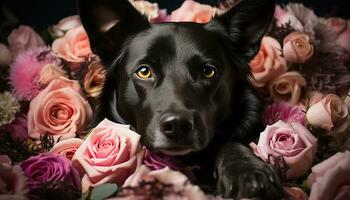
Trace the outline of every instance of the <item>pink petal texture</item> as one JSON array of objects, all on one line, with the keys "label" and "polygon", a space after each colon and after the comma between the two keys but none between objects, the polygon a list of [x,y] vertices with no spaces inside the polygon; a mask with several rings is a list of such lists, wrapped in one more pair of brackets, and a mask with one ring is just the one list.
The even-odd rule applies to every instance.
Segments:
[{"label": "pink petal texture", "polygon": [[215,15],[215,9],[208,5],[201,4],[191,0],[187,0],[183,2],[182,6],[172,12],[170,16],[170,21],[177,22],[188,22],[205,23],[209,22],[211,18]]},{"label": "pink petal texture", "polygon": [[51,148],[50,152],[62,155],[71,160],[76,151],[84,141],[84,140],[77,138],[71,138],[69,139],[63,140],[57,143]]},{"label": "pink petal texture", "polygon": [[72,160],[74,164],[79,170],[83,177],[82,182],[83,192],[87,191],[90,187],[109,182],[117,183],[118,185],[122,185],[128,176],[134,172],[137,162],[137,152],[140,151],[139,146],[140,135],[130,130],[128,126],[115,123],[106,119],[105,119],[94,128],[86,139],[77,150]]},{"label": "pink petal texture", "polygon": [[284,187],[284,189],[288,194],[291,198],[291,200],[307,200],[308,198],[307,194],[301,189],[297,187]]}]

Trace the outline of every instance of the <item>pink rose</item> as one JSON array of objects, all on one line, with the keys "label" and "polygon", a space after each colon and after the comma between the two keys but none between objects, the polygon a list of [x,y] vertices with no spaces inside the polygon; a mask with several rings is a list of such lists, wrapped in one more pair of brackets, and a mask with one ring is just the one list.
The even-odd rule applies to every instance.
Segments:
[{"label": "pink rose", "polygon": [[90,59],[92,55],[92,51],[91,50],[89,41],[88,36],[86,32],[83,27],[84,26],[78,26],[68,31],[64,37],[56,39],[53,43],[52,45],[52,49],[57,55],[59,57],[69,62],[76,63],[80,63]]},{"label": "pink rose", "polygon": [[59,154],[64,156],[70,160],[72,160],[73,157],[76,151],[84,141],[84,140],[77,138],[72,138],[64,140],[63,140],[55,144],[50,151],[52,153]]},{"label": "pink rose", "polygon": [[283,54],[286,60],[293,63],[300,63],[300,64],[304,63],[310,59],[313,55],[314,51],[314,48],[310,40],[310,38],[307,34],[299,32],[293,32],[284,38],[283,44]]},{"label": "pink rose", "polygon": [[201,4],[191,0],[187,0],[183,2],[182,6],[172,12],[170,16],[170,21],[177,22],[188,22],[205,23],[209,22],[216,12],[216,9],[208,5]]},{"label": "pink rose", "polygon": [[312,172],[309,176],[307,181],[309,186],[311,189],[309,200],[344,200],[350,198],[350,181],[349,177],[350,171],[350,151],[346,151],[343,153],[339,152],[328,159],[312,167]]},{"label": "pink rose", "polygon": [[280,7],[282,6],[277,5],[275,9],[275,11],[274,18],[275,16],[277,26],[282,27],[280,26],[285,25],[289,23],[290,23],[291,27],[292,27],[296,30],[299,31],[303,30],[303,26],[299,20],[293,13],[282,8]]},{"label": "pink rose", "polygon": [[335,133],[339,133],[343,131],[347,128],[348,124],[348,109],[345,103],[336,95],[332,94],[328,94],[320,101],[309,108],[306,114],[307,119],[309,123],[313,126],[318,128],[322,128],[328,131],[331,131]]},{"label": "pink rose", "polygon": [[[169,185],[172,187],[173,192],[165,192],[157,195],[162,195],[160,199],[176,199],[199,200],[204,200],[209,199],[199,187],[191,184],[186,176],[179,172],[171,170],[167,167],[159,170],[152,171],[145,166],[141,165],[125,182],[123,187],[135,187],[140,186],[143,182],[147,182],[158,181],[161,183]],[[113,200],[130,199],[130,194],[125,198],[113,198]],[[145,197],[143,196],[146,194],[151,194],[150,192],[147,192],[141,196]],[[153,199],[151,196],[147,199]]]},{"label": "pink rose", "polygon": [[81,186],[79,174],[77,170],[74,168],[69,160],[63,156],[55,154],[46,153],[41,155],[33,156],[24,161],[20,165],[28,179],[27,181],[28,185],[31,189],[35,188],[40,185],[53,182],[65,182],[70,184],[79,190]]},{"label": "pink rose", "polygon": [[81,25],[80,17],[78,15],[74,15],[72,16],[66,17],[62,19],[57,23],[59,24],[54,25],[50,30],[51,33],[54,37],[59,38],[57,37],[62,37],[66,34],[65,33],[72,29]]},{"label": "pink rose", "polygon": [[69,80],[64,78],[60,78],[54,80],[31,101],[28,114],[28,129],[30,138],[38,139],[43,135],[47,134],[53,137],[55,141],[74,137],[78,134],[82,134],[91,121],[92,117],[92,109],[88,103],[81,95],[81,89],[77,81]]},{"label": "pink rose", "polygon": [[158,19],[164,10],[159,10],[159,7],[157,3],[151,3],[147,1],[130,1],[133,6],[143,15],[145,15],[148,19],[148,20],[152,22],[158,20]]},{"label": "pink rose", "polygon": [[350,52],[350,20],[347,20],[339,18],[330,18],[328,19],[327,20],[327,25],[337,34],[337,38],[335,42],[340,46],[344,48],[349,54]]},{"label": "pink rose", "polygon": [[88,72],[85,74],[83,82],[84,88],[87,93],[92,97],[96,97],[100,95],[102,91],[105,80],[106,75],[106,71],[102,65],[100,61],[93,61],[88,67]]},{"label": "pink rose", "polygon": [[136,155],[139,145],[140,135],[130,130],[128,126],[115,123],[106,119],[105,119],[96,126],[77,150],[72,160],[75,165],[83,176],[82,181],[82,191],[84,192],[88,190],[90,186],[94,187],[94,186],[109,182],[113,182],[122,185],[128,176],[134,172],[137,162]]},{"label": "pink rose", "polygon": [[0,44],[0,66],[6,66],[10,64],[11,60],[11,52],[5,44],[1,43]]},{"label": "pink rose", "polygon": [[285,102],[278,102],[268,106],[265,111],[263,117],[263,121],[265,125],[271,125],[281,120],[288,123],[294,122],[298,122],[304,126],[306,126],[306,117],[304,111],[298,106],[294,106],[289,104]]},{"label": "pink rose", "polygon": [[310,133],[308,129],[303,126],[299,123],[291,122],[293,123],[286,123],[282,121],[278,121],[278,122],[270,126],[268,125],[264,131],[260,135],[260,137],[257,146],[255,143],[251,143],[250,145],[256,155],[265,161],[276,165],[276,160],[278,157],[282,157],[286,164],[288,168],[286,175],[287,178],[290,179],[299,177],[305,174],[310,168],[312,164],[315,155],[316,149],[316,145],[317,139]]},{"label": "pink rose", "polygon": [[291,198],[291,200],[307,200],[308,198],[307,194],[301,189],[297,187],[284,187],[284,189],[288,194]]},{"label": "pink rose", "polygon": [[253,85],[259,87],[263,87],[266,83],[275,78],[281,75],[287,71],[287,64],[285,60],[281,54],[281,47],[278,41],[271,37],[265,36],[262,40],[260,50],[253,60],[249,63],[254,79],[252,81]]},{"label": "pink rose", "polygon": [[55,64],[47,64],[41,69],[39,77],[39,80],[40,84],[44,85],[48,85],[52,80],[62,77],[67,77],[66,72],[60,67]]},{"label": "pink rose", "polygon": [[43,40],[31,27],[22,25],[19,28],[12,31],[8,38],[9,47],[11,51],[12,55],[12,58],[14,58],[19,54],[33,48],[44,46],[45,46],[45,44]]},{"label": "pink rose", "polygon": [[298,103],[301,95],[301,87],[306,85],[306,81],[303,77],[302,75],[297,72],[293,71],[289,71],[278,77],[270,82],[268,86],[269,92],[272,98],[275,102],[285,101],[290,103],[294,105]]},{"label": "pink rose", "polygon": [[0,199],[12,199],[10,198],[16,199],[17,195],[21,197],[25,197],[23,196],[27,193],[26,184],[26,178],[24,175],[22,170],[18,165],[12,166],[8,161],[4,162],[0,160]]}]

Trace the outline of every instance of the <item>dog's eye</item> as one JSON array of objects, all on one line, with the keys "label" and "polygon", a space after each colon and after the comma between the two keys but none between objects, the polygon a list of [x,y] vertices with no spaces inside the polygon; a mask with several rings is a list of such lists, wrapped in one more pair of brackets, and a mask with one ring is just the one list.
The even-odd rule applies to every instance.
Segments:
[{"label": "dog's eye", "polygon": [[203,67],[202,72],[202,74],[201,74],[203,78],[209,79],[213,78],[216,74],[216,70],[217,71],[215,67],[211,65],[207,64]]},{"label": "dog's eye", "polygon": [[145,65],[141,65],[136,71],[137,72],[135,72],[137,76],[141,79],[150,79],[152,76],[152,72],[150,68],[149,67]]}]

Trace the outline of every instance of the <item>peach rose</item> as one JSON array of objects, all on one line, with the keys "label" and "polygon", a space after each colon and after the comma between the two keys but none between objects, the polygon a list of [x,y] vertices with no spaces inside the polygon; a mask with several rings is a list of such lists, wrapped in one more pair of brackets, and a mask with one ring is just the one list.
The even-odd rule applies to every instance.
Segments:
[{"label": "peach rose", "polygon": [[137,162],[136,154],[139,149],[139,145],[140,135],[130,130],[128,126],[115,123],[106,119],[105,119],[97,125],[91,132],[83,143],[76,152],[72,160],[74,164],[83,176],[82,181],[82,191],[85,192],[91,187],[109,182],[113,182],[122,185],[127,178],[134,172]]},{"label": "peach rose", "polygon": [[52,80],[49,85],[36,96],[30,103],[28,115],[28,130],[30,138],[38,139],[45,134],[52,136],[55,140],[72,138],[76,136],[76,134],[82,134],[91,121],[92,117],[92,109],[88,103],[81,95],[81,89],[77,81],[69,80],[62,77],[58,79]]},{"label": "peach rose", "polygon": [[348,119],[348,109],[346,105],[337,95],[333,94],[328,94],[319,102],[310,107],[307,112],[306,115],[308,122],[313,126],[318,128],[322,128],[328,131],[331,131],[335,133],[339,133],[343,131],[347,128],[349,120]]},{"label": "peach rose", "polygon": [[39,80],[40,84],[44,85],[48,85],[52,80],[62,77],[67,77],[66,72],[60,67],[54,64],[47,64],[41,69],[39,77],[40,77]]},{"label": "peach rose", "polygon": [[289,71],[291,72],[287,72],[280,76],[270,82],[268,86],[269,92],[273,100],[277,102],[282,101],[286,101],[294,105],[298,103],[301,95],[301,87],[306,85],[306,81],[303,77],[302,75],[297,72],[293,71]]},{"label": "peach rose", "polygon": [[350,198],[350,181],[349,177],[350,171],[350,151],[345,151],[344,153],[340,152],[334,155],[328,159],[312,167],[312,172],[309,176],[307,181],[308,185],[311,189],[309,200],[344,200]]},{"label": "peach rose", "polygon": [[278,41],[271,37],[265,36],[262,40],[260,50],[253,60],[249,63],[254,79],[255,80],[251,80],[253,84],[258,87],[263,87],[266,83],[288,71],[286,60],[281,56],[281,47]]},{"label": "peach rose", "polygon": [[88,72],[85,75],[83,82],[84,88],[87,93],[91,96],[93,97],[97,97],[102,91],[105,79],[106,73],[106,71],[102,65],[100,61],[95,61],[91,63],[88,68]]},{"label": "peach rose", "polygon": [[92,55],[92,50],[91,50],[89,41],[88,36],[86,32],[83,27],[84,26],[78,26],[68,31],[64,37],[56,39],[53,43],[52,45],[52,49],[57,55],[59,57],[69,62],[76,63],[80,63],[90,59]]},{"label": "peach rose", "polygon": [[0,44],[0,66],[5,65],[9,65],[11,61],[11,52],[5,44],[1,43]]},{"label": "peach rose", "polygon": [[45,46],[45,44],[43,40],[31,27],[22,25],[19,28],[12,31],[8,38],[9,47],[11,51],[12,55],[12,58],[14,58],[19,54],[29,49],[38,47]]},{"label": "peach rose", "polygon": [[294,122],[290,123],[286,123],[282,121],[279,121],[272,125],[268,125],[264,131],[260,133],[260,137],[257,145],[254,143],[250,143],[251,148],[253,149],[255,154],[266,162],[269,162],[276,165],[276,159],[281,156],[284,160],[288,168],[286,175],[287,178],[290,179],[299,177],[303,175],[309,170],[312,165],[313,160],[315,155],[317,139],[310,133],[308,129],[303,126],[299,123]]},{"label": "peach rose", "polygon": [[183,2],[182,6],[172,12],[170,16],[170,21],[177,22],[188,22],[205,23],[209,22],[216,12],[216,9],[208,5],[201,4],[191,0],[187,0]]},{"label": "peach rose", "polygon": [[[158,170],[152,171],[144,165],[141,165],[125,182],[123,187],[135,187],[140,186],[141,182],[150,182],[156,180],[162,183],[166,184],[171,185],[174,192],[167,194],[166,193],[162,194],[161,199],[175,199],[198,200],[210,200],[199,187],[191,184],[187,177],[178,171],[174,171],[167,167]],[[115,200],[128,199],[131,197],[129,196],[126,198],[112,198],[109,200]]]},{"label": "peach rose", "polygon": [[293,32],[284,38],[283,45],[283,54],[286,60],[293,63],[304,63],[310,59],[313,55],[314,51],[314,48],[310,40],[310,38],[307,34],[299,32]]},{"label": "peach rose", "polygon": [[50,30],[51,33],[54,37],[59,38],[57,37],[62,37],[66,34],[65,33],[72,29],[81,25],[80,17],[78,15],[74,15],[72,16],[66,17],[62,19],[57,23],[59,24],[54,25]]},{"label": "peach rose", "polygon": [[50,151],[50,152],[62,155],[69,159],[71,161],[76,151],[84,141],[85,140],[83,140],[79,138],[71,138],[69,139],[63,140],[55,144]]},{"label": "peach rose", "polygon": [[340,46],[344,48],[349,54],[350,52],[350,20],[347,20],[339,18],[330,18],[328,19],[327,20],[327,25],[337,34],[337,38],[335,42]]}]

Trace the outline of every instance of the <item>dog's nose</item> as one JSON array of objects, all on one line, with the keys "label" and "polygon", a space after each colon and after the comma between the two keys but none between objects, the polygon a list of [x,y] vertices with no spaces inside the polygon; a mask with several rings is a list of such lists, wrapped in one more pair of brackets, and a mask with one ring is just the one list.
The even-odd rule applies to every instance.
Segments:
[{"label": "dog's nose", "polygon": [[190,133],[193,131],[194,127],[193,117],[187,116],[183,114],[178,114],[168,113],[161,116],[160,121],[160,130],[167,136],[182,135]]}]

